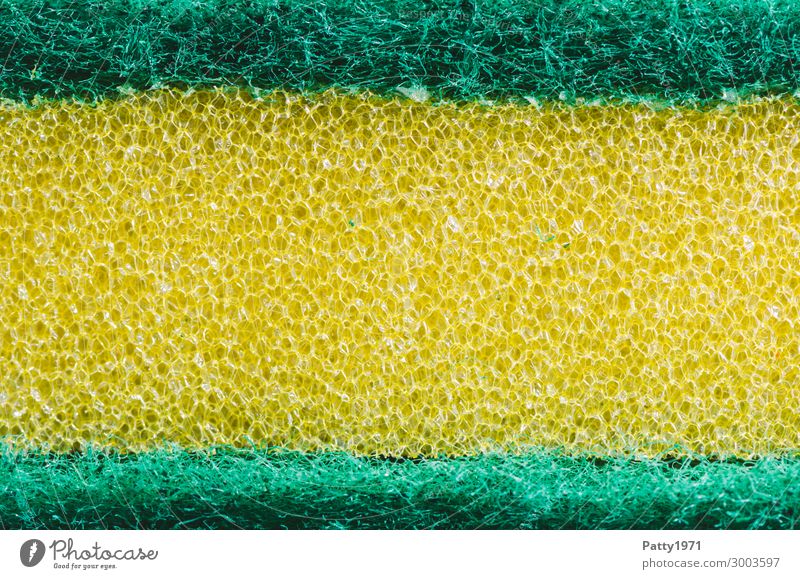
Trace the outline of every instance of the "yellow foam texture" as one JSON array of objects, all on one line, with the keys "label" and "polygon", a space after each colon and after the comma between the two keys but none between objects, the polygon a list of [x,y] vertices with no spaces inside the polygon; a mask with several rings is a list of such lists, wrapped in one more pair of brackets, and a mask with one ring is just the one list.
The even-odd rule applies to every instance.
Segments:
[{"label": "yellow foam texture", "polygon": [[576,452],[655,454],[676,446],[683,452],[746,456],[800,448],[798,297],[800,290],[800,107],[791,100],[760,100],[709,110],[651,109],[644,105],[577,107],[423,103],[330,93],[309,97],[279,93],[157,91],[93,105],[49,102],[32,109],[6,103],[0,110],[0,435],[8,440],[60,449],[92,443],[138,449],[171,442],[187,445],[271,443],[302,449],[333,449],[393,455],[458,454],[540,445]]}]

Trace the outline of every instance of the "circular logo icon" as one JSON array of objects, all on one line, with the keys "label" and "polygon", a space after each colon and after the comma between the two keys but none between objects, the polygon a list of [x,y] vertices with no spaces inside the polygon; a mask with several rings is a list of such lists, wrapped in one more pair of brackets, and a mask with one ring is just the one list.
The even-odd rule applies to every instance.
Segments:
[{"label": "circular logo icon", "polygon": [[32,539],[24,542],[20,549],[20,559],[23,565],[27,567],[33,567],[41,562],[45,554],[45,546],[43,542],[37,539]]}]

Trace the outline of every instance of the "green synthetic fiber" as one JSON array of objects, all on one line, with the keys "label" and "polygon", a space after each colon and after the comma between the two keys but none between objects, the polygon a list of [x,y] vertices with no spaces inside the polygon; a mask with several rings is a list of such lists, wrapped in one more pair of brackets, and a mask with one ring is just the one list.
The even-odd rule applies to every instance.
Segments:
[{"label": "green synthetic fiber", "polygon": [[199,452],[171,449],[128,455],[96,451],[62,455],[6,450],[0,456],[0,528],[7,529],[232,529],[424,529],[701,529],[800,529],[800,457],[765,458],[752,462],[716,462],[708,460],[637,460],[629,458],[599,459],[563,456],[552,452],[418,460],[391,460],[336,453],[308,454],[276,450],[240,450],[220,448]]},{"label": "green synthetic fiber", "polygon": [[95,99],[125,89],[141,90],[164,85],[235,85],[266,89],[280,88],[314,91],[334,86],[386,92],[423,86],[433,98],[522,97],[572,100],[579,97],[606,99],[643,98],[674,102],[705,101],[756,93],[796,91],[800,86],[800,2],[753,0],[605,0],[598,2],[571,0],[212,0],[204,2],[185,0],[0,0],[0,96],[27,101],[34,97]]}]

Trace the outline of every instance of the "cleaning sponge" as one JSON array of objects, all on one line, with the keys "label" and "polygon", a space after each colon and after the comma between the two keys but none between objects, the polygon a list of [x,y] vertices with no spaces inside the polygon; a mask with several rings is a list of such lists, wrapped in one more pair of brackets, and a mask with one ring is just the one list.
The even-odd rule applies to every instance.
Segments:
[{"label": "cleaning sponge", "polygon": [[800,248],[798,106],[792,99],[764,99],[710,109],[650,108],[644,105],[576,107],[424,103],[334,92],[315,94],[163,90],[88,105],[50,101],[33,108],[6,103],[0,110],[0,432],[11,441],[63,450],[91,442],[137,450],[169,441],[192,447],[254,440],[301,450],[340,450],[387,455],[468,454],[537,444],[578,452],[655,455],[677,444],[692,452],[746,457],[797,448],[800,428],[796,326],[800,280],[795,266]]}]

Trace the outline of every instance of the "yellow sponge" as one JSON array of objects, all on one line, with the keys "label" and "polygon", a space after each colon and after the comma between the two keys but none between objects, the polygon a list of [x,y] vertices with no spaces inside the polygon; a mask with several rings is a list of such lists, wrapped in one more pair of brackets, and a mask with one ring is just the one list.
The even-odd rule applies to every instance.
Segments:
[{"label": "yellow sponge", "polygon": [[645,105],[557,107],[427,104],[330,93],[311,97],[277,93],[254,99],[249,93],[156,91],[94,106],[52,102],[33,107],[0,106],[0,437],[61,449],[88,441],[138,450],[168,441],[189,445],[266,442],[302,449],[341,449],[388,454],[468,453],[533,444],[589,452],[654,454],[674,445],[702,453],[745,456],[800,447],[798,296],[800,292],[800,108],[791,100],[761,100],[711,110],[649,109]]}]

